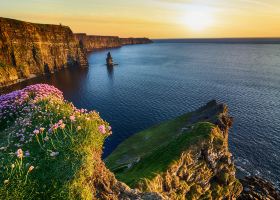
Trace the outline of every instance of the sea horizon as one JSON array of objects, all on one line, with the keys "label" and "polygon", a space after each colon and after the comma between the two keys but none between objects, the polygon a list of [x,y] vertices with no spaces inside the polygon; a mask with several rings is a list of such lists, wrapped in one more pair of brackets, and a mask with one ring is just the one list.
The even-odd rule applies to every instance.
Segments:
[{"label": "sea horizon", "polygon": [[169,38],[151,39],[155,42],[159,42],[157,43],[164,42],[183,43],[208,43],[235,44],[280,44],[280,37],[227,37],[223,38]]}]

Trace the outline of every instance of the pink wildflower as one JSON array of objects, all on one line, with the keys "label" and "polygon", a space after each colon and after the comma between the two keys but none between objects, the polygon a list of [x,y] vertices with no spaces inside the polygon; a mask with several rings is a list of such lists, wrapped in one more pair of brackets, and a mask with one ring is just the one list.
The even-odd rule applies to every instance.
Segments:
[{"label": "pink wildflower", "polygon": [[76,116],[72,115],[69,117],[72,122],[76,121],[75,120],[75,117]]},{"label": "pink wildflower", "polygon": [[32,132],[36,135],[40,133],[40,131],[36,129]]},{"label": "pink wildflower", "polygon": [[52,128],[54,130],[55,130],[60,126],[58,124],[54,124]]},{"label": "pink wildflower", "polygon": [[61,130],[62,129],[64,129],[66,125],[63,123],[60,125]]},{"label": "pink wildflower", "polygon": [[98,128],[100,133],[105,134],[106,134],[106,129],[104,125],[100,125],[99,128]]},{"label": "pink wildflower", "polygon": [[16,153],[17,157],[21,159],[23,157],[23,153],[22,149],[18,149]]}]

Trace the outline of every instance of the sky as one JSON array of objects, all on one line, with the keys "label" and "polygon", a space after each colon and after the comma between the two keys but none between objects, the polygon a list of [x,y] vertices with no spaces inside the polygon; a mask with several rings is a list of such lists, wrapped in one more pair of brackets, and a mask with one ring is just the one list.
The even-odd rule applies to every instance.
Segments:
[{"label": "sky", "polygon": [[38,23],[59,24],[68,25],[75,33],[82,32],[95,35],[114,35],[122,37],[147,37],[155,39],[158,38],[217,38],[240,37],[280,37],[280,0],[0,0],[0,16]]}]

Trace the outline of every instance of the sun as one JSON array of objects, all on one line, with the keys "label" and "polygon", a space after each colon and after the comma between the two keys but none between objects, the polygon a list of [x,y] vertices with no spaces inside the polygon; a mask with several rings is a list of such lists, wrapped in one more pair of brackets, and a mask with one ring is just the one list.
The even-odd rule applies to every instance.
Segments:
[{"label": "sun", "polygon": [[212,25],[214,20],[212,14],[206,11],[207,12],[197,11],[191,11],[186,14],[184,18],[184,22],[187,26],[189,28],[194,31],[201,31],[206,29]]}]

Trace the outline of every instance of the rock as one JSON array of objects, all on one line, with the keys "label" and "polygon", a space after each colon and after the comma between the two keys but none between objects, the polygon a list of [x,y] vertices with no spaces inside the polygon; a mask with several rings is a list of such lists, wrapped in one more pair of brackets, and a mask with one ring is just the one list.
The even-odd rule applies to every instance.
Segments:
[{"label": "rock", "polygon": [[114,66],[113,59],[110,52],[109,51],[107,55],[106,62],[107,66],[110,67]]},{"label": "rock", "polygon": [[272,183],[261,178],[256,176],[252,177],[244,177],[246,178],[240,180],[244,188],[241,194],[238,198],[238,200],[280,200],[280,194],[272,184]]}]

